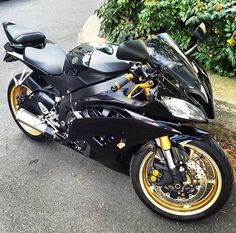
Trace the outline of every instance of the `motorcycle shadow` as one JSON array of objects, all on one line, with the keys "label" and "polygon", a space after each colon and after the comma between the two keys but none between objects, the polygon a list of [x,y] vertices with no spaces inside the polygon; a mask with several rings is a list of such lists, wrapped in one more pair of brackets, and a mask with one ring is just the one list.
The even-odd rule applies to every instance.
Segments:
[{"label": "motorcycle shadow", "polygon": [[129,165],[126,163],[113,156],[106,154],[103,155],[99,154],[92,153],[89,158],[90,158],[98,162],[104,166],[112,170],[128,176],[129,176]]},{"label": "motorcycle shadow", "polygon": [[[109,154],[98,154],[94,152],[90,152],[92,153],[88,156],[83,155],[79,153],[82,156],[88,157],[88,158],[93,160],[112,170],[120,173],[124,175],[129,176],[129,164],[127,164],[127,162],[122,161],[119,156],[113,156]],[[48,139],[41,141],[43,142],[33,142],[35,143],[44,144],[42,145],[48,144],[46,145],[51,146],[53,143],[55,146],[55,141],[51,139],[47,138]],[[72,149],[68,148],[66,149],[70,150],[75,151]],[[26,139],[28,139],[27,136]],[[76,152],[78,153],[77,150]],[[32,141],[31,142],[32,144]]]}]

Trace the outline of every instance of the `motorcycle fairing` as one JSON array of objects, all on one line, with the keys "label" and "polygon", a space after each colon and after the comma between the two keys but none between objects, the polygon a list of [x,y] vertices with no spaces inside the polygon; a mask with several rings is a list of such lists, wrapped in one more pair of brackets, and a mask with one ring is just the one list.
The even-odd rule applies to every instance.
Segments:
[{"label": "motorcycle fairing", "polygon": [[175,77],[177,81],[186,87],[186,88],[190,89],[199,88],[200,85],[197,74],[189,59],[183,53],[172,39],[167,33],[161,33],[146,42],[146,46],[148,47],[150,54],[150,59],[152,63],[158,65],[167,70],[166,72]]},{"label": "motorcycle fairing", "polygon": [[198,70],[198,76],[201,81],[201,85],[203,86],[206,91],[207,96],[208,100],[208,103],[207,103],[204,101],[199,100],[201,104],[204,108],[206,112],[209,119],[214,119],[215,117],[215,107],[213,95],[212,87],[206,72],[204,69],[193,60],[193,64],[195,65]]},{"label": "motorcycle fairing", "polygon": [[[150,95],[150,99],[149,101],[133,99],[128,99],[126,95],[124,89],[113,93],[110,89],[113,84],[121,78],[114,79],[94,85],[87,87],[81,89],[70,94],[72,103],[76,102],[76,103],[86,100],[86,102],[93,101],[97,101],[98,104],[100,98],[100,104],[105,103],[101,101],[109,102],[115,105],[121,106],[124,105],[128,109],[132,109],[138,112],[144,112],[151,117],[155,119],[156,118],[164,120],[174,120],[174,122],[188,122],[188,119],[181,119],[173,116],[168,109],[162,102],[162,96],[171,96],[183,99],[191,103],[199,108],[204,112],[204,109],[195,101],[187,95],[185,93],[182,89],[177,87],[167,79],[159,78],[159,82],[157,87],[153,89],[153,93]],[[199,122],[196,119],[195,122]]]},{"label": "motorcycle fairing", "polygon": [[[98,96],[91,97],[81,102],[81,107],[107,107],[115,109],[120,108],[120,111],[124,118],[86,118],[74,120],[72,125],[70,126],[69,139],[73,141],[82,140],[86,140],[92,148],[94,150],[99,153],[107,153],[111,152],[115,154],[119,154],[138,144],[142,144],[154,138],[157,138],[164,135],[168,135],[175,138],[177,143],[187,140],[192,140],[202,138],[209,135],[207,132],[186,125],[182,125],[172,122],[156,120],[137,114],[131,110],[125,109],[123,104],[106,95],[96,95]],[[106,135],[107,134],[116,136],[113,141],[105,145],[99,144],[96,138],[102,135]],[[25,82],[31,88],[35,90],[41,90],[39,85],[35,82],[33,77],[29,77]],[[122,149],[117,148],[117,144],[123,139],[125,139],[126,147]],[[67,107],[71,108],[71,104],[69,100],[67,103]],[[20,74],[15,77],[20,79]],[[66,114],[68,110],[65,106]],[[129,100],[133,103],[135,101]]]},{"label": "motorcycle fairing", "polygon": [[[70,140],[73,141],[85,140],[96,153],[105,153],[120,154],[130,149],[136,145],[142,145],[149,141],[159,137],[168,135],[176,143],[182,143],[191,141],[204,139],[211,136],[209,133],[203,130],[186,125],[177,124],[170,122],[154,120],[140,115],[130,111],[121,109],[121,111],[125,111],[131,116],[120,118],[105,118],[101,117],[97,118],[87,118],[75,119],[70,127],[70,130],[68,135]],[[118,145],[120,142],[125,143],[125,148],[119,148]],[[101,137],[106,138],[112,137],[112,140],[105,140],[103,141],[99,140]]]},{"label": "motorcycle fairing", "polygon": [[203,106],[208,118],[213,119],[214,117],[214,106],[211,85],[208,78],[206,73],[202,69],[199,65],[190,59],[181,51],[177,45],[167,33],[161,33],[146,42],[148,48],[150,53],[150,60],[154,66],[159,67],[163,70],[164,76],[171,82],[178,87],[182,88],[184,90],[179,91],[179,95],[183,91],[187,93],[192,100],[187,101],[194,101]]},{"label": "motorcycle fairing", "polygon": [[[132,117],[128,118],[86,118],[78,119],[74,120],[70,128],[69,135],[70,140],[73,141],[85,140],[88,142],[92,149],[99,153],[107,153],[111,152],[116,154],[128,149],[135,145],[144,143],[154,138],[157,138],[166,135],[172,136],[179,132],[174,129],[166,125],[159,121],[154,121],[150,119],[145,120],[137,119]],[[117,145],[119,142],[125,143],[125,147],[120,149]],[[102,137],[105,138],[111,138],[106,141],[98,140]]]}]

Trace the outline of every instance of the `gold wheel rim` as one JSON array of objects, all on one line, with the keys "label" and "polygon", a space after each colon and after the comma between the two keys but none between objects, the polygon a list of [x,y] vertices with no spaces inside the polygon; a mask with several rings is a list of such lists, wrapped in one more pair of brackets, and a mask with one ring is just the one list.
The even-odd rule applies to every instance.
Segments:
[{"label": "gold wheel rim", "polygon": [[149,152],[145,157],[141,164],[139,172],[139,178],[142,189],[144,193],[150,202],[160,209],[171,214],[185,216],[198,214],[204,211],[209,208],[215,203],[219,196],[222,188],[222,179],[220,171],[217,165],[213,159],[205,152],[197,147],[192,145],[186,145],[190,150],[190,157],[192,152],[197,152],[205,157],[208,161],[211,166],[212,172],[214,179],[209,180],[209,185],[211,185],[210,189],[206,196],[195,202],[190,205],[184,205],[173,203],[164,199],[156,192],[155,187],[147,178],[148,174],[148,169],[150,162],[154,156],[153,152]]},{"label": "gold wheel rim", "polygon": [[[30,94],[32,91],[27,87],[23,85],[19,86],[15,86],[11,89],[10,98],[10,103],[15,117],[16,113],[17,109],[18,111],[19,105],[18,107],[17,97],[23,93],[23,91],[26,91],[27,94]],[[24,124],[19,122],[19,123],[24,130],[28,133],[33,136],[38,136],[42,133]]]}]

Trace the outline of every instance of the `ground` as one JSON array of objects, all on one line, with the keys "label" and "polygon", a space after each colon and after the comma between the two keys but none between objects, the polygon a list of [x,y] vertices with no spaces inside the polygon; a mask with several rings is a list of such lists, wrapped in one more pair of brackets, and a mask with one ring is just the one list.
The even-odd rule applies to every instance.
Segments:
[{"label": "ground", "polygon": [[[146,208],[139,200],[132,188],[130,179],[127,175],[113,170],[93,160],[82,156],[75,152],[56,143],[50,142],[34,142],[23,135],[17,127],[11,117],[8,109],[6,97],[7,86],[12,74],[21,71],[21,65],[17,63],[11,64],[0,62],[0,108],[0,198],[0,233],[44,232],[51,232],[61,233],[84,232],[161,232],[165,233],[190,232],[216,232],[220,233],[227,232],[231,233],[236,232],[235,216],[236,212],[235,203],[235,187],[231,199],[223,209],[213,216],[201,221],[191,222],[178,222],[165,219],[156,215]],[[95,0],[69,0],[65,1],[55,0],[9,0],[0,2],[0,21],[10,21],[36,28],[44,32],[51,40],[55,41],[67,51],[76,45],[78,32],[87,18],[101,1]],[[0,35],[0,46],[2,47],[6,39],[1,28]],[[1,53],[0,60],[4,57]]]},{"label": "ground", "polygon": [[213,85],[213,91],[214,95],[217,99],[216,103],[217,111],[217,117],[215,122],[213,126],[210,126],[213,132],[217,137],[218,141],[222,147],[226,150],[228,154],[234,169],[234,176],[236,180],[236,119],[236,91],[235,93],[236,86],[236,82],[235,78],[229,78],[220,76],[210,72],[209,74],[210,78]]}]

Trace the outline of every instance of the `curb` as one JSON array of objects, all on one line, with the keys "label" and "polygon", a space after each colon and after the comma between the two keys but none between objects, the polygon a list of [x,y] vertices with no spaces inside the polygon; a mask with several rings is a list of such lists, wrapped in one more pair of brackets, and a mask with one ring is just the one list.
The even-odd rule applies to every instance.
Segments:
[{"label": "curb", "polygon": [[[217,129],[214,129],[214,133],[222,130],[222,128],[229,132],[230,138],[236,143],[236,94],[235,96],[236,90],[236,80],[224,78],[223,82],[221,77],[210,72],[209,71],[209,75],[213,88],[214,97],[216,105],[216,118],[212,124],[218,125]],[[82,29],[78,35],[78,44],[90,42],[106,42],[108,41],[104,38],[99,37],[100,19],[95,15],[91,15],[85,23]]]},{"label": "curb", "polygon": [[108,41],[104,38],[99,37],[100,22],[99,18],[95,15],[93,15],[89,17],[83,26],[81,31],[79,32],[78,37],[78,44],[81,44],[89,42],[106,42]]}]

